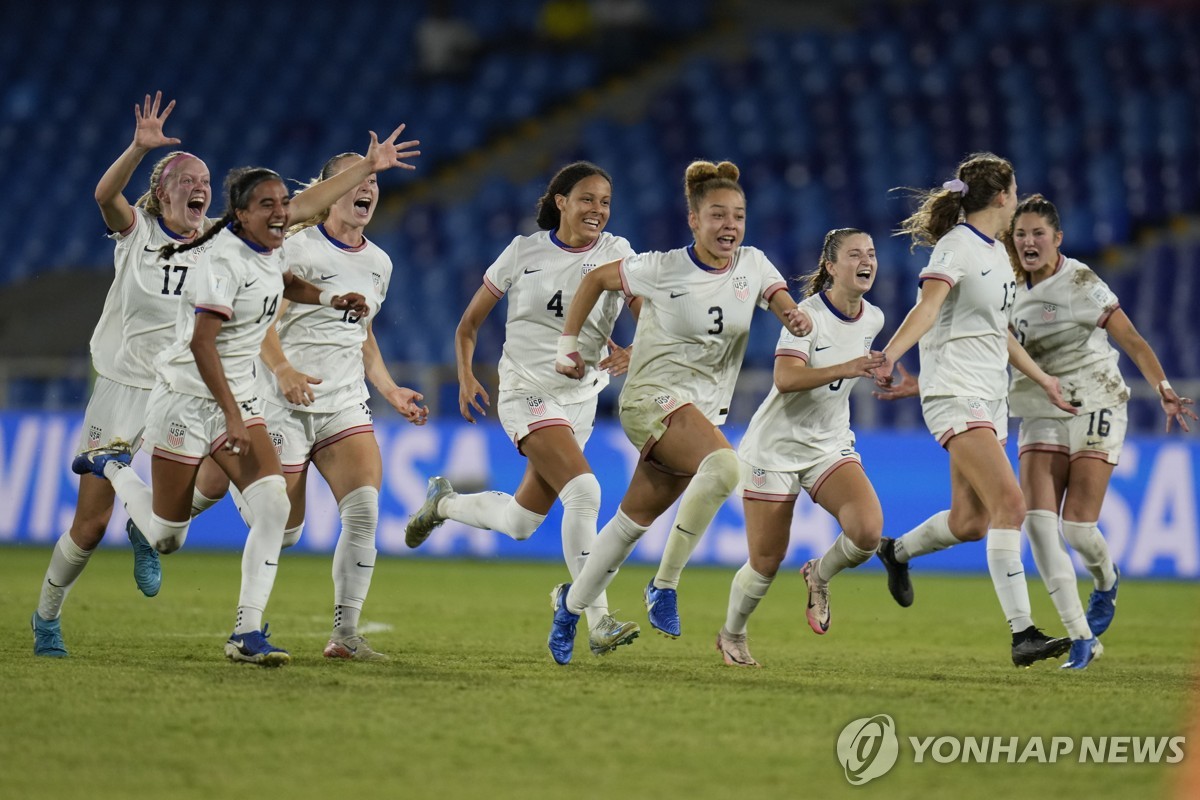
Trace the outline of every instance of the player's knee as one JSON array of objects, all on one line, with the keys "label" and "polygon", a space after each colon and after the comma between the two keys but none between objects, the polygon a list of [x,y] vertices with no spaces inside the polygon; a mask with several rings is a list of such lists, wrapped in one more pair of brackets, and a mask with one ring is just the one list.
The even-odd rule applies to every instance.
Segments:
[{"label": "player's knee", "polygon": [[593,473],[587,472],[576,476],[566,483],[560,491],[559,496],[565,512],[598,515],[600,506],[601,492],[600,484]]},{"label": "player's knee", "polygon": [[515,499],[510,499],[505,507],[500,525],[493,528],[505,532],[515,540],[522,541],[530,538],[544,520],[546,515],[538,514],[519,505]]},{"label": "player's knee", "polygon": [[304,523],[302,522],[298,525],[291,528],[285,529],[282,541],[281,548],[287,548],[293,546],[298,543],[302,535],[304,527]]},{"label": "player's knee", "polygon": [[784,559],[785,554],[752,554],[749,558],[750,568],[765,578],[772,579],[775,577]]},{"label": "player's knee", "polygon": [[702,477],[711,483],[714,492],[726,496],[730,495],[739,484],[740,476],[740,462],[735,452],[728,448],[721,448],[706,456],[700,463],[696,475],[697,479]]},{"label": "player's knee", "polygon": [[349,543],[359,547],[374,548],[379,511],[379,492],[374,486],[362,486],[350,492],[342,498],[338,505],[342,528],[342,535],[347,536]]},{"label": "player's knee", "polygon": [[141,532],[156,551],[162,554],[170,554],[180,549],[185,542],[190,524],[190,520],[181,522],[169,521],[152,514],[151,524],[148,530]]},{"label": "player's knee", "polygon": [[269,475],[258,480],[246,487],[242,494],[248,507],[252,513],[255,525],[262,525],[269,529],[281,530],[285,528],[290,511],[290,502],[287,496],[285,480],[282,475]]},{"label": "player's knee", "polygon": [[105,534],[111,514],[111,507],[106,513],[92,518],[84,519],[76,518],[72,523],[70,534],[71,539],[82,549],[90,551],[96,548]]}]

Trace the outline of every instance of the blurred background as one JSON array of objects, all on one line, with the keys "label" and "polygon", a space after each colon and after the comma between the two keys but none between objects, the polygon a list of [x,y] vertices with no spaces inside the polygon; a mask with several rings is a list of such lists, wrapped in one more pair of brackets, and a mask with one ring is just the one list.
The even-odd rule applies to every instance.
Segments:
[{"label": "blurred background", "polygon": [[[422,144],[417,171],[382,176],[383,201],[367,234],[391,255],[397,271],[375,332],[399,382],[418,388],[444,420],[457,415],[452,331],[485,270],[515,234],[532,232],[536,201],[556,168],[575,158],[594,160],[615,177],[611,230],[644,251],[688,244],[681,174],[692,159],[731,160],[740,166],[749,204],[748,242],[764,250],[786,276],[811,270],[827,229],[855,225],[874,234],[881,272],[869,299],[888,314],[883,343],[915,300],[915,277],[927,255],[890,234],[911,207],[892,187],[940,185],[965,153],[987,149],[1014,160],[1021,191],[1046,193],[1062,211],[1066,253],[1092,265],[1114,290],[1183,395],[1200,392],[1200,350],[1193,345],[1200,261],[1200,8],[1186,2],[965,0],[686,0],[413,0],[349,3],[124,0],[107,4],[60,0],[8,6],[0,55],[0,185],[12,204],[0,221],[0,409],[82,410],[90,381],[87,345],[112,274],[112,248],[92,196],[97,179],[132,137],[134,104],[157,88],[178,102],[166,131],[208,162],[216,188],[229,168],[263,164],[299,181],[310,178],[333,153],[366,147],[368,128],[385,133],[401,120]],[[764,313],[755,330],[731,421],[744,423],[768,389],[777,322]],[[922,428],[918,403],[878,404],[861,385],[855,399],[856,428]],[[1134,395],[1130,432],[1156,432],[1163,420],[1152,391],[1124,358]],[[490,387],[503,336],[503,307],[482,330],[476,360]],[[151,155],[129,185],[131,201],[147,187]],[[627,319],[615,337],[624,344],[633,336]]]}]

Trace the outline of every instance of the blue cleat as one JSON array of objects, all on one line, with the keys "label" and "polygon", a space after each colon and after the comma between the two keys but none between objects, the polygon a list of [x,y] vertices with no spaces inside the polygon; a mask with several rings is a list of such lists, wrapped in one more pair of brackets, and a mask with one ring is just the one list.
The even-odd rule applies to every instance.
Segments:
[{"label": "blue cleat", "polygon": [[45,620],[35,611],[31,619],[31,626],[34,636],[34,655],[55,658],[64,658],[69,655],[62,638],[59,619]]},{"label": "blue cleat", "polygon": [[1060,665],[1060,669],[1068,669],[1081,670],[1086,669],[1093,659],[1103,654],[1103,646],[1095,636],[1089,639],[1078,639],[1072,641],[1066,663]]},{"label": "blue cleat", "polygon": [[1111,589],[1104,591],[1093,589],[1085,616],[1093,635],[1097,637],[1104,633],[1110,626],[1114,617],[1120,578],[1119,568],[1114,565],[1116,579]]},{"label": "blue cleat", "polygon": [[646,587],[644,595],[648,618],[652,627],[669,638],[675,639],[681,635],[681,624],[678,612],[677,593],[675,589],[659,589],[654,586],[653,578]]},{"label": "blue cleat", "polygon": [[140,591],[147,597],[155,597],[160,590],[162,579],[161,565],[158,552],[150,545],[131,519],[126,524],[127,535],[132,546],[134,555],[134,572],[135,582]]},{"label": "blue cleat", "polygon": [[92,474],[100,478],[105,478],[104,467],[110,462],[115,462],[128,466],[132,458],[130,446],[122,440],[115,439],[106,446],[83,451],[73,459],[71,466],[73,472],[80,475]]},{"label": "blue cleat", "polygon": [[264,624],[263,629],[240,634],[233,633],[225,645],[225,656],[231,660],[251,663],[266,667],[277,667],[290,663],[290,654],[286,651],[275,647],[267,641],[268,635],[267,630],[268,626]]},{"label": "blue cleat", "polygon": [[438,476],[429,479],[427,487],[427,496],[425,502],[410,519],[405,530],[405,542],[408,547],[413,548],[419,547],[430,535],[437,528],[447,519],[438,512],[438,505],[441,499],[455,492],[448,479]]},{"label": "blue cleat", "polygon": [[554,612],[552,626],[548,641],[548,647],[556,663],[563,665],[569,664],[572,659],[573,649],[577,624],[581,615],[571,613],[566,606],[566,600],[571,584],[566,583],[555,586],[551,593],[552,608]]}]

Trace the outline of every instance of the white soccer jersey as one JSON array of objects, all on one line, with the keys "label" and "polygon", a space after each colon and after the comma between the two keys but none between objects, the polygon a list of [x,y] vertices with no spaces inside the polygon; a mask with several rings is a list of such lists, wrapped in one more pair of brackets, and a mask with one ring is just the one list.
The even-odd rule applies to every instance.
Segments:
[{"label": "white soccer jersey", "polygon": [[273,373],[259,362],[261,392],[272,401],[296,411],[315,412],[334,412],[368,399],[369,393],[365,383],[362,350],[370,322],[378,313],[389,287],[392,271],[392,259],[380,248],[368,240],[355,248],[333,239],[321,225],[304,229],[288,238],[284,250],[288,269],[296,276],[337,295],[355,292],[364,296],[370,309],[368,317],[359,318],[346,311],[324,306],[290,303],[278,323],[278,331],[284,352],[290,364],[302,373],[321,379],[321,383],[310,386],[316,399],[310,406],[292,405],[285,400]]},{"label": "white soccer jersey", "polygon": [[282,295],[285,266],[284,249],[264,250],[239,237],[227,228],[214,237],[195,267],[196,280],[188,282],[178,314],[175,340],[156,362],[159,376],[174,392],[215,399],[200,375],[190,348],[196,313],[214,312],[224,320],[216,338],[216,346],[230,391],[239,401],[255,396],[255,367],[267,326],[274,321]]},{"label": "white soccer jersey", "polygon": [[627,380],[621,394],[631,397],[666,390],[691,400],[715,426],[724,422],[747,344],[754,307],[766,308],[773,293],[787,288],[785,280],[762,252],[754,247],[740,247],[725,268],[715,271],[696,259],[692,246],[666,252],[653,252],[631,256],[621,263],[620,272],[625,294],[643,298]]},{"label": "white soccer jersey", "polygon": [[[797,471],[817,461],[830,451],[853,445],[854,437],[850,427],[849,395],[859,378],[841,379],[806,391],[780,393],[774,385],[754,415],[739,448],[739,456],[756,467],[779,472]],[[883,311],[863,300],[859,315],[853,318],[846,317],[831,304],[823,292],[807,298],[799,304],[813,321],[813,330],[805,337],[795,337],[784,327],[775,351],[776,358],[798,358],[812,368],[823,368],[842,364],[867,354],[884,321]]]},{"label": "white soccer jersey", "polygon": [[[109,235],[115,242],[115,275],[106,298],[103,310],[90,342],[92,360],[97,373],[119,383],[145,389],[152,389],[155,381],[154,360],[172,340],[181,296],[204,246],[173,255],[169,260],[162,259],[158,251],[161,247],[187,241],[168,230],[160,217],[150,215],[143,208],[133,207],[134,221],[127,230]],[[206,219],[203,229],[214,222]]]},{"label": "white soccer jersey", "polygon": [[[1117,297],[1091,269],[1079,261],[1061,256],[1055,274],[1034,286],[1027,281],[1018,283],[1015,302],[1011,310],[1011,323],[1016,336],[1036,363],[1047,373],[1060,379],[1064,398],[1086,412],[1127,403],[1129,391],[1118,366],[1119,353],[1110,343],[1104,326],[1119,304]],[[1011,414],[1018,417],[1066,417],[1070,415],[1052,405],[1043,390],[1020,372],[1014,369],[1010,395]]]},{"label": "white soccer jersey", "polygon": [[567,247],[550,231],[540,231],[531,235],[516,237],[484,274],[484,284],[496,298],[508,295],[508,309],[504,344],[499,369],[501,390],[527,389],[542,392],[561,405],[577,404],[597,395],[609,382],[609,373],[597,369],[596,364],[608,353],[607,342],[621,308],[622,297],[616,292],[604,292],[578,334],[579,352],[585,363],[585,375],[580,381],[557,373],[554,365],[566,311],[584,275],[595,267],[621,259],[634,252],[625,238],[603,232],[592,245],[579,249]]},{"label": "white soccer jersey", "polygon": [[920,274],[921,281],[942,280],[952,287],[931,330],[920,341],[920,392],[922,397],[941,396],[964,396],[985,399],[1001,399],[1007,395],[1007,365],[1008,307],[1012,304],[1015,287],[1014,275],[1004,244],[985,236],[972,226],[961,222],[938,241],[928,264]]}]

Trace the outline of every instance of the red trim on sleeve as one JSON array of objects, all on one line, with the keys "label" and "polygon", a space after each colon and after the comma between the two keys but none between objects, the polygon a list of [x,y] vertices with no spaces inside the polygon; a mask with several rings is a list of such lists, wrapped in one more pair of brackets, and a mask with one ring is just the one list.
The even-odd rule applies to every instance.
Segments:
[{"label": "red trim on sleeve", "polygon": [[504,292],[497,287],[490,281],[486,275],[483,277],[483,286],[498,299],[504,296]]},{"label": "red trim on sleeve", "polygon": [[809,354],[802,351],[784,348],[776,349],[775,357],[792,357],[797,358],[807,363],[809,359]]},{"label": "red trim on sleeve", "polygon": [[939,280],[946,283],[952,287],[956,285],[956,283],[950,276],[940,273],[930,273],[918,276],[918,283],[919,285],[926,280]]},{"label": "red trim on sleeve", "polygon": [[763,296],[764,300],[769,303],[774,294],[781,290],[786,290],[787,285],[785,281],[780,281],[771,285],[764,291]]},{"label": "red trim on sleeve", "polygon": [[126,237],[137,227],[138,221],[138,215],[135,210],[133,216],[133,220],[127,228],[117,233],[122,238]]},{"label": "red trim on sleeve", "polygon": [[1119,303],[1111,308],[1104,311],[1101,315],[1096,324],[1097,328],[1105,328],[1113,313],[1121,308],[1120,307]]},{"label": "red trim on sleeve", "polygon": [[622,290],[623,295],[626,297],[626,302],[627,302],[636,296],[631,292],[625,273],[624,266],[626,258],[622,257],[617,263],[618,274],[621,282]]},{"label": "red trim on sleeve", "polygon": [[222,306],[196,305],[196,313],[203,312],[211,313],[220,317],[226,321],[232,319],[233,314],[232,309]]}]

